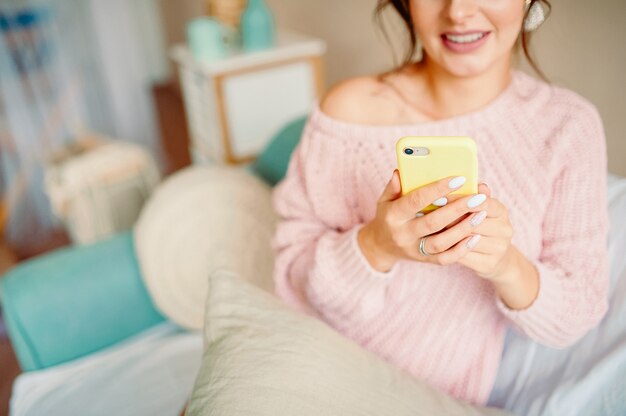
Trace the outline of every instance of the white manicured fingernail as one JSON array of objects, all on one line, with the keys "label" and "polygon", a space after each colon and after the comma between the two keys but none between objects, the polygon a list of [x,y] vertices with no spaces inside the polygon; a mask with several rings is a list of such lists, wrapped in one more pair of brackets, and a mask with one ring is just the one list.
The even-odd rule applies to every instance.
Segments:
[{"label": "white manicured fingernail", "polygon": [[470,220],[470,224],[475,227],[476,226],[483,222],[484,219],[486,218],[487,212],[483,210],[475,214]]},{"label": "white manicured fingernail", "polygon": [[474,248],[480,239],[481,237],[481,235],[477,234],[470,238],[466,244],[467,247],[471,249]]},{"label": "white manicured fingernail", "polygon": [[436,200],[432,203],[433,205],[441,207],[446,205],[448,201],[446,197],[442,197]]},{"label": "white manicured fingernail", "polygon": [[450,180],[448,183],[449,188],[452,189],[458,188],[462,186],[466,182],[466,178],[463,176],[459,176]]},{"label": "white manicured fingernail", "polygon": [[424,216],[424,213],[420,212],[417,212],[415,216],[417,217],[421,217]]},{"label": "white manicured fingernail", "polygon": [[487,196],[484,194],[477,194],[468,200],[467,205],[469,208],[473,208],[481,204],[486,200]]}]

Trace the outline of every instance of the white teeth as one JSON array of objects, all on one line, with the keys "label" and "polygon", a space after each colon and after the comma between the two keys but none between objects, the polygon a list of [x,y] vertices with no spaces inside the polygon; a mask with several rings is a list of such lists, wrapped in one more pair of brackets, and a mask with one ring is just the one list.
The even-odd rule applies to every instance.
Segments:
[{"label": "white teeth", "polygon": [[468,43],[473,42],[481,38],[486,34],[483,33],[477,33],[475,34],[459,36],[455,35],[451,35],[445,34],[446,38],[451,41],[457,43]]}]

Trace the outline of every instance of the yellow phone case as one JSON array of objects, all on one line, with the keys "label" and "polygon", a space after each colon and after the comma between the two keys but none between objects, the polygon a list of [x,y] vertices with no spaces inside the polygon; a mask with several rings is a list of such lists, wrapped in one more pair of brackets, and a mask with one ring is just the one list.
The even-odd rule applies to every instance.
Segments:
[{"label": "yellow phone case", "polygon": [[[465,176],[467,180],[462,187],[450,193],[464,195],[477,193],[478,185],[478,174],[477,149],[474,140],[469,137],[430,137],[406,136],[398,140],[396,144],[397,160],[403,195],[423,186],[449,176]],[[427,213],[440,207],[431,204],[420,212]],[[411,149],[413,154],[408,154],[407,149]]]}]

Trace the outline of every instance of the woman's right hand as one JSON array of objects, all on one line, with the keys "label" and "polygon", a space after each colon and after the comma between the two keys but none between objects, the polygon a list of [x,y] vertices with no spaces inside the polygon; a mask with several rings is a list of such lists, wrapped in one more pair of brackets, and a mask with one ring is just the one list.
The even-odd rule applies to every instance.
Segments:
[{"label": "woman's right hand", "polygon": [[[444,265],[452,263],[472,249],[466,246],[472,235],[472,231],[478,224],[469,222],[480,214],[466,215],[473,212],[487,211],[486,195],[478,194],[462,196],[457,195],[446,196],[460,187],[466,182],[462,177],[448,177],[419,188],[405,195],[401,195],[401,186],[398,171],[394,170],[392,177],[378,201],[376,216],[359,231],[358,242],[362,252],[373,268],[382,272],[388,272],[398,260],[407,259]],[[415,215],[436,200],[441,207],[420,217]],[[427,256],[420,254],[419,249],[420,239],[429,235],[426,246]],[[483,220],[486,212],[481,214]]]}]

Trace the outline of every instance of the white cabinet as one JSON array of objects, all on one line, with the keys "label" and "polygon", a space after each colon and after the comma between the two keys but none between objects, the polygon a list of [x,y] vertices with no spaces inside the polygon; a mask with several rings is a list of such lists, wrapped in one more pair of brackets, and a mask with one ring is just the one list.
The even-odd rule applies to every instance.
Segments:
[{"label": "white cabinet", "polygon": [[182,87],[191,141],[191,155],[194,162],[212,162],[236,164],[252,161],[276,132],[288,122],[311,111],[314,101],[320,98],[324,90],[323,59],[326,49],[325,43],[318,39],[290,32],[278,32],[276,47],[256,52],[241,52],[218,60],[202,61],[195,60],[186,45],[175,45],[170,54],[177,64]]}]

